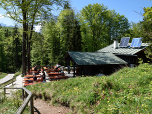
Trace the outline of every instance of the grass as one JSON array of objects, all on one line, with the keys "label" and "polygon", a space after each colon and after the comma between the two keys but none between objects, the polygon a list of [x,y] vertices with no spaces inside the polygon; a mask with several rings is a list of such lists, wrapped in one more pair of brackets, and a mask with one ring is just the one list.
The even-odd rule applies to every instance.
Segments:
[{"label": "grass", "polygon": [[[21,70],[17,72],[14,74],[14,76],[13,83],[15,81],[17,76],[21,74]],[[8,82],[1,85],[0,89],[1,89],[7,85],[13,82],[12,81],[11,79],[9,82],[8,80]],[[5,78],[6,75],[8,74],[4,75]],[[5,73],[4,72],[4,74],[5,74]]]},{"label": "grass", "polygon": [[110,76],[95,77],[81,77],[71,78],[66,80],[54,81],[47,83],[37,83],[36,85],[28,86],[26,88],[34,93],[35,97],[39,97],[45,100],[51,104],[58,105],[63,105],[71,108],[72,112],[70,113],[83,114],[93,114],[91,113],[99,114],[103,114],[101,113],[108,114],[113,114],[134,113],[145,113],[147,114],[152,112],[152,107],[151,109],[152,101],[152,68],[150,65],[146,64],[142,64],[137,67],[133,68],[124,68],[122,69]]},{"label": "grass", "polygon": [[[21,91],[17,91],[19,92],[13,93],[14,94],[13,97],[9,97],[4,100],[4,93],[2,93],[4,92],[0,93],[0,112],[3,114],[14,114],[22,103],[24,102],[22,101],[20,95],[21,97]],[[23,114],[29,114],[29,107],[26,107],[25,112],[24,110]],[[14,76],[15,78],[22,73],[20,72],[22,71],[19,71],[15,73]],[[8,82],[4,84],[3,84],[1,88],[3,89],[4,86],[13,81],[10,81]]]},{"label": "grass", "polygon": [[[13,97],[6,97],[4,101],[4,98],[2,94],[0,96],[1,96],[0,101],[0,112],[3,114],[14,114],[23,102],[24,101],[20,99],[20,93],[18,92],[14,93],[13,92]],[[23,114],[30,114],[29,109],[29,107],[26,107],[25,112],[24,110]]]},{"label": "grass", "polygon": [[107,76],[99,77],[80,77],[72,78],[67,80],[55,81],[48,83],[43,83],[30,86],[27,86],[27,90],[28,89],[34,93],[37,97],[40,97],[45,100],[47,99],[47,102],[50,102],[50,104],[58,104],[67,106],[71,108],[73,112],[71,113],[82,113],[86,114],[97,113],[95,114],[105,113],[109,114],[110,113],[147,113],[147,114],[152,112],[151,106],[152,104],[152,68],[150,65],[146,64],[142,64],[138,66],[140,67],[132,68],[124,68],[110,76],[106,77]]},{"label": "grass", "polygon": [[4,78],[7,74],[7,73],[0,72],[0,79]]}]

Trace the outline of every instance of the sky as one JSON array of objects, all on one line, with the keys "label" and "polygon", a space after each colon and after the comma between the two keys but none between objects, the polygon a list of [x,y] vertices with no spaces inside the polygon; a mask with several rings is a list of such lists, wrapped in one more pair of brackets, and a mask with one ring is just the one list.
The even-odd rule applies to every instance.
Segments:
[{"label": "sky", "polygon": [[[75,11],[79,12],[83,8],[89,4],[93,4],[95,3],[102,4],[108,8],[110,10],[114,10],[121,15],[124,15],[129,21],[130,22],[134,22],[136,23],[142,21],[143,17],[142,18],[143,8],[146,7],[151,7],[152,5],[152,0],[71,0],[71,6]],[[14,26],[15,24],[16,23],[12,20],[8,18],[1,16],[6,13],[5,12],[1,7],[0,10],[0,23],[3,23],[7,25],[12,25]],[[36,29],[39,29],[40,27],[41,26],[37,26]]]}]

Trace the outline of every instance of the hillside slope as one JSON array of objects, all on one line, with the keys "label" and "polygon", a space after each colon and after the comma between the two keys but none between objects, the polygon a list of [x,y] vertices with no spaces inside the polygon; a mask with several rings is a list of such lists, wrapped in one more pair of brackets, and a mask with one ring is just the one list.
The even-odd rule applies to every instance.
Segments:
[{"label": "hillside slope", "polygon": [[38,84],[26,87],[38,97],[40,97],[45,100],[46,100],[52,104],[59,104],[70,107],[73,111],[73,113],[85,113],[89,114],[94,113],[109,113],[151,113],[152,111],[152,93],[151,95],[152,89],[152,68],[150,65],[146,64],[142,64],[138,66],[140,67],[132,68],[124,68],[110,76],[106,77],[107,76],[99,77],[80,77],[72,78],[67,80],[55,81],[48,83]]}]

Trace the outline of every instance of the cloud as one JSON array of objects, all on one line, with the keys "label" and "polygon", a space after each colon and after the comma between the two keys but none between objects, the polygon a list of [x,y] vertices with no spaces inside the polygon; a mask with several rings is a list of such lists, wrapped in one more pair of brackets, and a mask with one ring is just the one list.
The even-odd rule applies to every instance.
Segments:
[{"label": "cloud", "polygon": [[1,13],[0,16],[0,18],[3,18],[4,17]]}]

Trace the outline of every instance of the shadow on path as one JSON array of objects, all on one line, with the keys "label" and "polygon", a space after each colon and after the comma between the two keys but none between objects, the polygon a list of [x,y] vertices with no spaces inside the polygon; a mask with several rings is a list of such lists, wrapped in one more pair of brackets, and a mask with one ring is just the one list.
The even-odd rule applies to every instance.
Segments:
[{"label": "shadow on path", "polygon": [[35,107],[34,106],[35,111],[34,112],[38,113],[36,114],[41,114],[37,108]]}]

